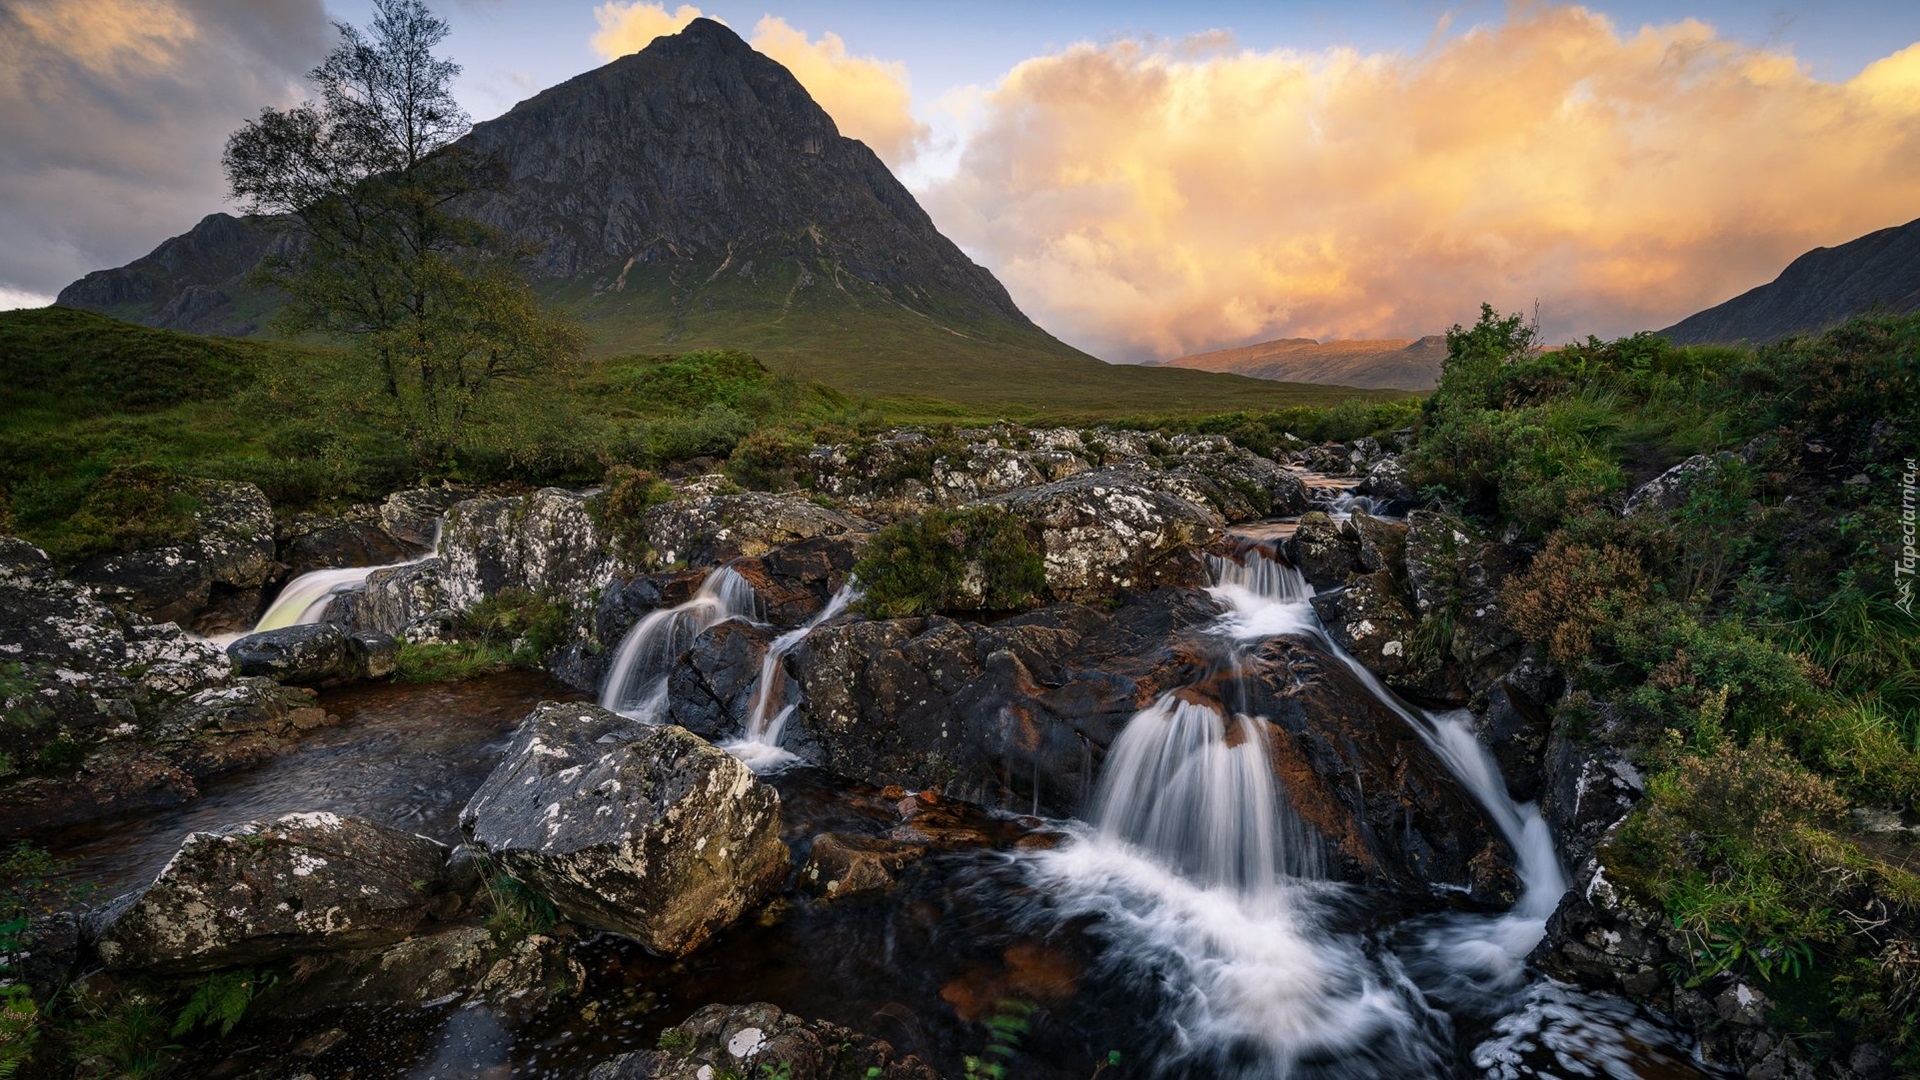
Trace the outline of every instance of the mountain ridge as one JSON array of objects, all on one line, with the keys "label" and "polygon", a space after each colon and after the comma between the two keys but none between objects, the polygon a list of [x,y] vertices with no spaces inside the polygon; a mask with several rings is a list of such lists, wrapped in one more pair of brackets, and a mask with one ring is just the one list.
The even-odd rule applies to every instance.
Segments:
[{"label": "mountain ridge", "polygon": [[1277,381],[1416,391],[1432,390],[1436,385],[1446,353],[1445,338],[1439,334],[1417,338],[1336,340],[1323,342],[1312,338],[1286,338],[1193,354],[1158,363],[1163,366],[1232,374]]},{"label": "mountain ridge", "polygon": [[1774,280],[1686,318],[1657,332],[1677,344],[1764,344],[1790,336],[1820,332],[1852,316],[1877,308],[1896,314],[1920,310],[1920,218],[1906,224],[1878,230],[1842,244],[1812,249],[1793,260]]}]

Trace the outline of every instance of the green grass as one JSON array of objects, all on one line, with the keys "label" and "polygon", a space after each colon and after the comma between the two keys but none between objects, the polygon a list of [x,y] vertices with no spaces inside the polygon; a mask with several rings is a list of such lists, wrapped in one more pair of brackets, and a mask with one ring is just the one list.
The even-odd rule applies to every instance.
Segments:
[{"label": "green grass", "polygon": [[[1328,415],[1345,415],[1340,424],[1386,426],[1411,415],[1406,394],[1272,383],[1178,369],[1109,367],[1039,333],[1000,324],[972,335],[894,306],[836,312],[800,305],[761,321],[708,312],[671,326],[608,306],[627,300],[573,297],[601,345],[575,369],[494,388],[448,455],[417,452],[376,379],[344,350],[306,343],[208,338],[140,327],[96,314],[58,308],[0,313],[0,381],[17,388],[0,408],[0,530],[39,542],[63,562],[135,547],[167,530],[172,511],[151,521],[110,511],[126,500],[111,496],[117,488],[161,491],[169,475],[256,482],[280,511],[323,510],[373,498],[416,482],[445,479],[478,483],[597,484],[613,465],[647,469],[702,456],[723,459],[754,432],[781,431],[789,442],[822,433],[840,438],[897,425],[981,424],[1003,420],[1231,428],[1253,440],[1325,427]],[[758,357],[727,348],[742,345],[761,350]]]}]

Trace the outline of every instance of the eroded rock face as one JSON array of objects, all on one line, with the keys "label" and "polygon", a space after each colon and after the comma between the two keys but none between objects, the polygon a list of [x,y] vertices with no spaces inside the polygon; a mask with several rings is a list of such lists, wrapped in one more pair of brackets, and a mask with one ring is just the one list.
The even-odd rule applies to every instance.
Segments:
[{"label": "eroded rock face", "polygon": [[451,632],[455,615],[447,589],[442,559],[430,558],[418,562],[379,569],[367,576],[363,591],[337,599],[329,610],[327,621],[360,630],[378,632],[416,642],[438,640]]},{"label": "eroded rock face", "polygon": [[668,563],[682,562],[696,566],[718,563],[743,556],[760,556],[787,545],[817,538],[872,531],[872,523],[798,498],[758,492],[746,492],[730,495],[709,495],[676,500],[648,509],[642,525],[659,558]]},{"label": "eroded rock face", "polygon": [[278,538],[278,559],[285,568],[283,577],[290,579],[315,570],[346,567],[379,566],[401,562],[416,553],[414,548],[396,539],[377,521],[360,518],[300,518],[283,527]]},{"label": "eroded rock face", "polygon": [[1213,542],[1224,527],[1223,519],[1211,509],[1152,488],[1125,470],[1101,470],[1079,474],[1057,482],[1023,489],[987,500],[986,505],[999,505],[1030,525],[1042,548],[1048,592],[1057,600],[1081,602],[1109,598],[1122,590],[1205,583],[1206,571],[1194,551]]},{"label": "eroded rock face", "polygon": [[1313,608],[1330,636],[1341,648],[1383,679],[1394,679],[1406,671],[1409,648],[1418,623],[1403,601],[1389,570],[1381,569],[1369,574],[1352,578],[1347,585],[1330,592],[1317,593],[1312,600]]},{"label": "eroded rock face", "polygon": [[1424,700],[1462,705],[1511,668],[1518,658],[1522,641],[1506,624],[1499,601],[1500,587],[1517,566],[1518,554],[1506,545],[1490,539],[1458,518],[1418,509],[1409,515],[1405,560],[1407,580],[1420,618],[1447,617],[1455,629],[1449,652],[1467,662],[1432,665],[1396,683],[1396,688]]},{"label": "eroded rock face", "polygon": [[217,831],[190,834],[174,858],[150,886],[107,913],[96,948],[108,968],[183,973],[262,963],[306,952],[364,948],[401,939],[422,921],[441,882],[446,850],[434,841],[350,817],[320,813],[291,815]]},{"label": "eroded rock face", "polygon": [[547,487],[526,496],[473,499],[456,504],[446,515],[440,555],[440,576],[450,608],[462,612],[505,589],[518,589],[568,600],[580,608],[619,574],[633,571],[610,532],[598,522],[585,495]]},{"label": "eroded rock face", "polygon": [[1317,590],[1341,586],[1359,566],[1358,539],[1352,530],[1344,528],[1323,511],[1315,511],[1303,515],[1293,536],[1287,540],[1285,548],[1287,558]]},{"label": "eroded rock face", "polygon": [[732,757],[677,726],[648,726],[586,704],[547,704],[528,717],[503,763],[480,788],[462,814],[462,827],[471,845],[552,901],[561,914],[584,925],[621,934],[660,954],[685,955],[780,887],[790,867],[786,846],[780,840],[779,796]]},{"label": "eroded rock face", "polygon": [[251,589],[265,584],[276,571],[272,509],[263,493],[253,484],[196,479],[185,482],[186,492],[197,501],[192,534],[178,545],[105,557],[75,569],[74,578],[99,589],[103,597],[159,621],[186,622],[207,603],[214,585]]},{"label": "eroded rock face", "polygon": [[699,1010],[660,1042],[675,1049],[638,1051],[598,1065],[588,1075],[588,1080],[716,1080],[721,1076],[770,1075],[775,1070],[789,1080],[939,1080],[937,1073],[913,1056],[899,1056],[890,1044],[828,1022],[804,1020],[765,1002],[745,1005],[710,1005]]}]

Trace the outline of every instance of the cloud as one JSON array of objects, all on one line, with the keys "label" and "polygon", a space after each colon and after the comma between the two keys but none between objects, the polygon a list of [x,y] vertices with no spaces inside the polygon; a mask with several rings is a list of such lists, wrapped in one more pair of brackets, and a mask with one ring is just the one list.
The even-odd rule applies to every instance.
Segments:
[{"label": "cloud", "polygon": [[928,185],[922,200],[946,232],[997,273],[1038,322],[1106,357],[1138,359],[1281,336],[1413,336],[1473,318],[1482,299],[1515,311],[1539,301],[1549,335],[1616,334],[1662,326],[1768,279],[1798,253],[1920,216],[1920,45],[1885,58],[1846,84],[1820,82],[1789,56],[1729,42],[1697,20],[1624,32],[1584,8],[1515,5],[1500,24],[1457,32],[1443,26],[1419,54],[1213,50],[1119,42],[1075,47],[1019,64],[989,95],[955,172]]},{"label": "cloud", "polygon": [[29,295],[51,293],[87,271],[128,262],[223,205],[219,157],[227,134],[265,105],[298,101],[300,76],[322,56],[332,40],[321,0],[23,0],[0,7],[0,144],[8,148],[0,158],[0,286]]},{"label": "cloud", "polygon": [[[841,133],[864,142],[891,167],[898,169],[912,159],[928,138],[929,127],[912,116],[909,78],[904,64],[850,55],[842,38],[828,31],[815,42],[780,18],[769,15],[758,20],[749,43],[787,68],[834,120]],[[595,51],[610,59],[642,49],[657,36],[674,33],[703,14],[696,6],[682,5],[670,12],[662,4],[609,2],[594,9],[599,28],[591,40]]]}]

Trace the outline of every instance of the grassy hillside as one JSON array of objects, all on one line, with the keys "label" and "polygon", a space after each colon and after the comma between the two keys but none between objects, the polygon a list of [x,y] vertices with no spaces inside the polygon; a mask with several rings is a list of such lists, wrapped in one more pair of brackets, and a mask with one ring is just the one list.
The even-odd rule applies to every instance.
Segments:
[{"label": "grassy hillside", "polygon": [[[496,388],[449,456],[426,460],[408,443],[377,382],[343,350],[254,339],[209,338],[156,330],[69,308],[0,313],[0,377],[10,389],[0,413],[0,531],[25,535],[66,559],[113,549],[152,530],[111,525],[119,510],[174,474],[251,481],[283,509],[313,508],[372,498],[419,480],[445,478],[483,483],[595,483],[615,464],[656,469],[704,456],[719,464],[755,431],[778,432],[784,442],[870,431],[896,424],[987,423],[998,419],[1209,423],[1232,427],[1254,413],[1261,425],[1310,432],[1322,423],[1313,407],[1346,402],[1336,423],[1363,429],[1406,421],[1405,408],[1374,411],[1406,396],[1282,385],[1196,373],[1110,367],[1064,349],[1056,356],[921,329],[911,314],[863,323],[865,335],[829,356],[817,328],[780,347],[789,322],[761,328],[772,366],[740,353],[699,349],[721,337],[700,319],[687,319],[670,347],[628,352],[623,346],[648,342],[629,322],[601,320],[628,336],[604,338],[597,354],[574,369]],[[896,355],[908,341],[930,359],[904,376],[874,355]],[[947,336],[980,374],[958,382],[939,350]],[[798,304],[793,320],[814,318]]]}]

